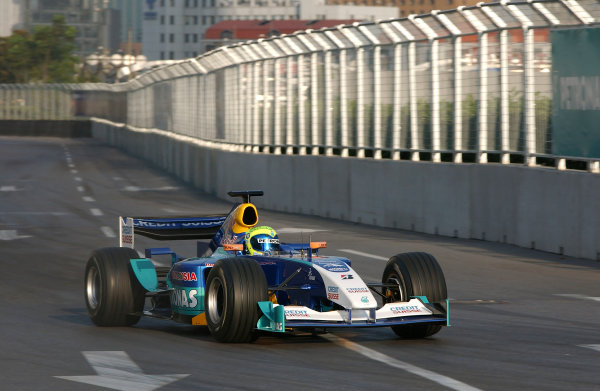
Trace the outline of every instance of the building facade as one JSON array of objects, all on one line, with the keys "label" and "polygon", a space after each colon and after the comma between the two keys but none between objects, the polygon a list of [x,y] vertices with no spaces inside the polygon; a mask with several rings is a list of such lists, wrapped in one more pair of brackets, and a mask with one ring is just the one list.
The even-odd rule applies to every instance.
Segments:
[{"label": "building facade", "polygon": [[0,19],[0,37],[10,36],[13,31],[26,28],[24,15],[25,5],[22,0],[2,0],[0,3],[0,15],[3,15]]},{"label": "building facade", "polygon": [[440,10],[455,9],[461,6],[472,6],[482,2],[488,2],[491,0],[324,0],[327,5],[358,4],[367,6],[380,5],[392,6],[398,8],[400,18],[413,14],[423,14],[431,12],[433,10]]},{"label": "building facade", "polygon": [[150,60],[164,60],[194,57],[215,47],[213,42],[203,40],[208,28],[222,21],[245,20],[257,20],[266,22],[277,20],[292,20],[303,19],[307,20],[340,19],[373,20],[399,16],[397,7],[385,6],[363,6],[345,5],[337,6],[325,4],[325,0],[146,0],[144,6],[143,19],[143,53]]}]

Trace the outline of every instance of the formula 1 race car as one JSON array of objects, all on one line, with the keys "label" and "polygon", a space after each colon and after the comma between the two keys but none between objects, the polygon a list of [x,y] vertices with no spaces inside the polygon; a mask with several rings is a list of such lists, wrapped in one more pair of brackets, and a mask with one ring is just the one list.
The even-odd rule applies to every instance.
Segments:
[{"label": "formula 1 race car", "polygon": [[[173,320],[189,324],[206,326],[215,339],[222,342],[251,342],[262,332],[280,333],[298,330],[321,332],[337,328],[390,326],[398,336],[406,338],[423,338],[433,335],[450,322],[445,278],[438,262],[428,253],[403,253],[391,257],[384,270],[381,282],[365,283],[352,268],[349,260],[341,257],[319,255],[319,250],[326,247],[325,242],[281,243],[275,231],[270,227],[258,226],[258,211],[251,201],[251,196],[263,196],[263,191],[228,192],[230,196],[244,198],[226,215],[169,218],[119,217],[120,247],[96,249],[87,262],[85,273],[85,299],[90,318],[97,326],[127,326],[136,324],[142,316]],[[159,240],[210,239],[209,246],[199,241],[197,257],[183,258],[169,248],[147,248],[142,259],[134,249],[134,235],[140,235]],[[170,257],[171,266],[156,266],[152,259],[161,255]]]}]

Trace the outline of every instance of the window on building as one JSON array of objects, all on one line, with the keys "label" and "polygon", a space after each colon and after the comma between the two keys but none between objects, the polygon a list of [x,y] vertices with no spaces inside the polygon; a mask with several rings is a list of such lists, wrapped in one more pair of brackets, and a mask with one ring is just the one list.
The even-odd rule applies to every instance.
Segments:
[{"label": "window on building", "polygon": [[193,24],[196,25],[198,24],[198,17],[199,16],[195,15],[193,17]]},{"label": "window on building", "polygon": [[169,20],[170,18],[170,24],[173,25],[175,24],[175,17],[174,15],[170,15]]},{"label": "window on building", "polygon": [[174,43],[175,41],[175,35],[176,34],[173,33],[169,34],[169,41],[170,43]]},{"label": "window on building", "polygon": [[190,2],[189,0],[185,0],[184,5],[184,7],[188,8],[190,6]]},{"label": "window on building", "polygon": [[220,33],[220,38],[223,39],[233,39],[233,32],[230,30],[225,30]]},{"label": "window on building", "polygon": [[214,0],[210,0],[210,5],[211,7],[215,7],[216,3],[216,1]]},{"label": "window on building", "polygon": [[199,42],[198,41],[198,34],[196,33],[195,32],[192,36],[194,44],[195,43]]},{"label": "window on building", "polygon": [[170,0],[170,6],[173,7],[175,6],[175,0]]},{"label": "window on building", "polygon": [[160,53],[160,59],[163,60],[165,59],[165,53],[166,52],[162,51]]},{"label": "window on building", "polygon": [[206,8],[206,0],[202,0],[202,7],[205,8]]},{"label": "window on building", "polygon": [[197,8],[198,6],[198,0],[194,0],[193,5],[194,8]]},{"label": "window on building", "polygon": [[174,53],[175,52],[171,51],[169,53],[169,59],[173,60],[175,56],[174,57]]},{"label": "window on building", "polygon": [[209,22],[211,26],[215,24],[215,16],[210,16],[209,18]]},{"label": "window on building", "polygon": [[448,0],[448,4],[451,5],[455,2],[452,0]]},{"label": "window on building", "polygon": [[198,55],[196,51],[193,52],[193,57],[197,57],[197,55]]},{"label": "window on building", "polygon": [[189,43],[189,34],[187,33],[185,34],[184,35],[184,43]]},{"label": "window on building", "polygon": [[202,25],[206,25],[207,21],[206,15],[203,15],[202,18]]},{"label": "window on building", "polygon": [[166,34],[162,33],[160,35],[160,43],[164,43],[165,41],[165,35]]},{"label": "window on building", "polygon": [[160,24],[163,25],[165,24],[165,15],[161,15],[160,18]]},{"label": "window on building", "polygon": [[[165,5],[165,0],[160,0],[160,7],[164,7]],[[164,56],[164,53],[163,54]]]},{"label": "window on building", "polygon": [[424,4],[424,0],[419,0],[419,4]]}]

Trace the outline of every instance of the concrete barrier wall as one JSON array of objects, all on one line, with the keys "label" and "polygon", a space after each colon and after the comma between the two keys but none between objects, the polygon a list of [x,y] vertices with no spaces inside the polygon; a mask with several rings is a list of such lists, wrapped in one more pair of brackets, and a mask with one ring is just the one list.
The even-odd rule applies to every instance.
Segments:
[{"label": "concrete barrier wall", "polygon": [[153,163],[203,191],[225,199],[228,191],[236,189],[263,189],[267,196],[255,199],[258,206],[274,210],[321,216],[373,225],[462,238],[470,238],[501,242],[571,256],[592,259],[600,259],[600,176],[584,172],[570,172],[551,169],[486,164],[454,164],[312,156],[267,155],[228,151],[199,145],[171,137],[163,132],[142,132],[125,127],[117,127],[104,123],[94,122],[92,126],[93,136]]}]

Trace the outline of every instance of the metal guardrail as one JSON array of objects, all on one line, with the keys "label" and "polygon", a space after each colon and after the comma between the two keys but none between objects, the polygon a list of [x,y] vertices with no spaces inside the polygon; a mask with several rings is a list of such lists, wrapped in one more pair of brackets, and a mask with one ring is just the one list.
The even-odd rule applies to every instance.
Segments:
[{"label": "metal guardrail", "polygon": [[[35,118],[84,115],[98,117],[140,128],[155,128],[203,140],[237,146],[239,150],[267,153],[422,160],[441,162],[511,163],[554,166],[560,169],[581,167],[592,172],[600,171],[598,159],[552,156],[552,101],[550,29],[566,27],[586,28],[600,23],[600,4],[594,0],[530,0],[487,3],[424,15],[310,31],[222,47],[196,58],[183,60],[148,72],[126,83],[116,85],[0,86],[0,118]],[[68,90],[72,90],[73,98],[68,104]]]}]

